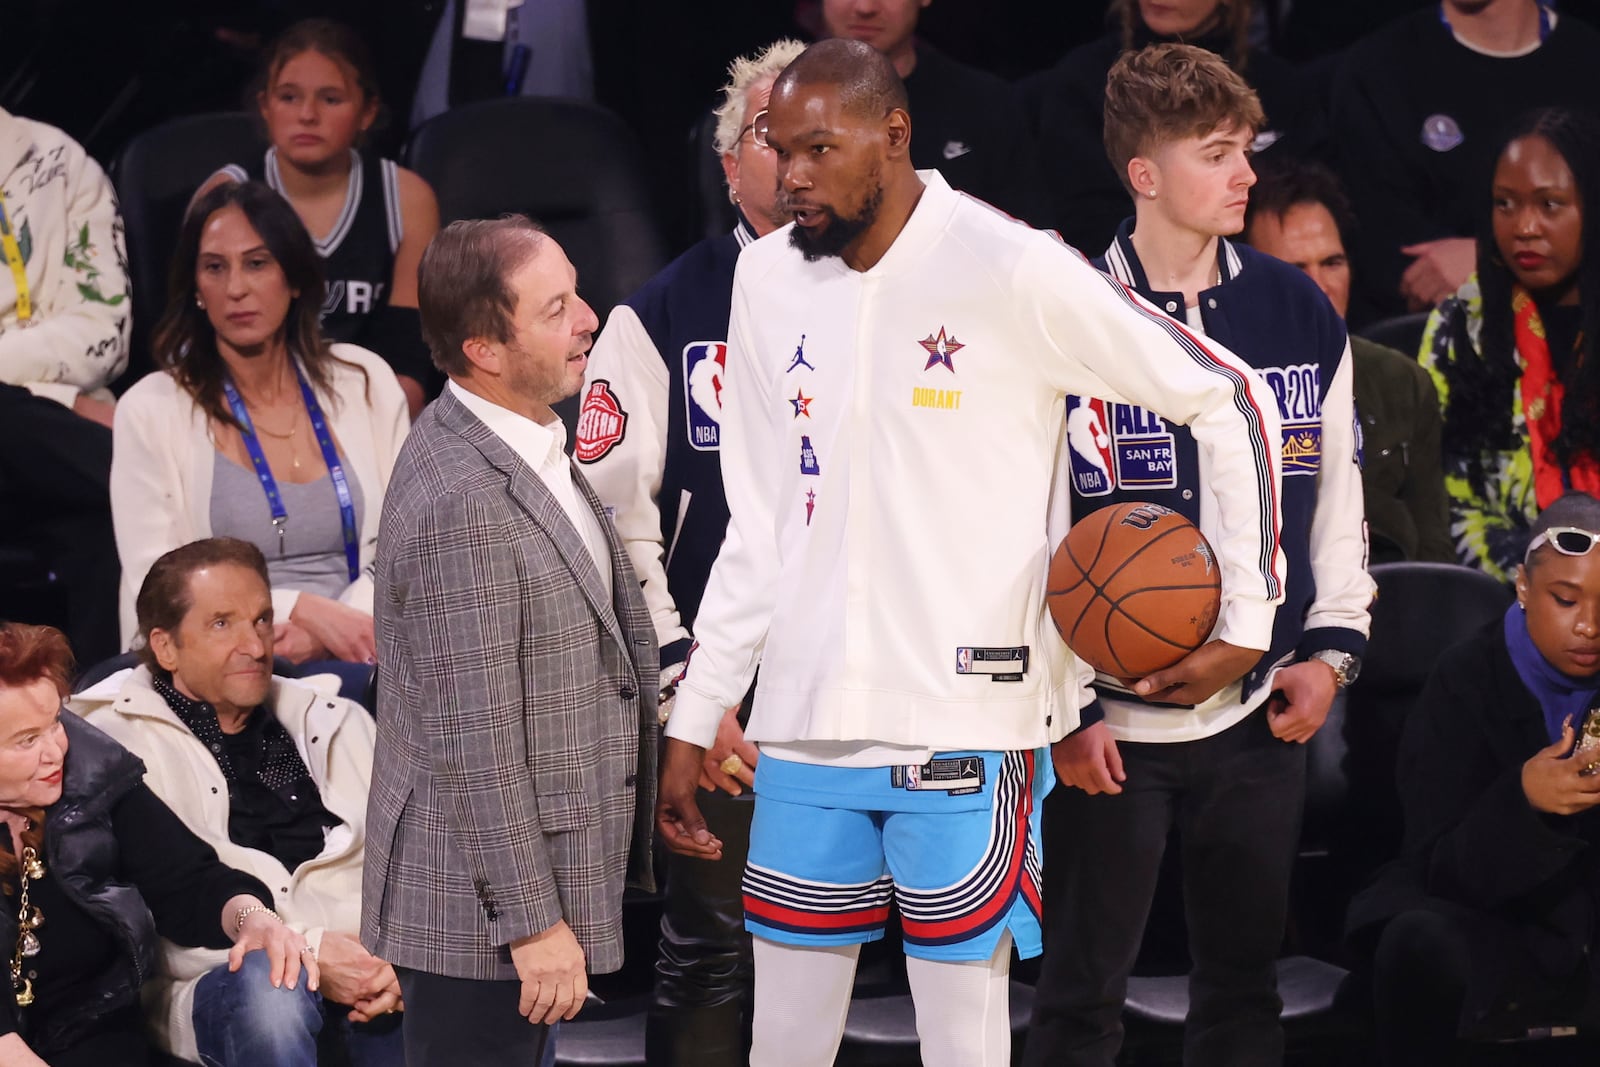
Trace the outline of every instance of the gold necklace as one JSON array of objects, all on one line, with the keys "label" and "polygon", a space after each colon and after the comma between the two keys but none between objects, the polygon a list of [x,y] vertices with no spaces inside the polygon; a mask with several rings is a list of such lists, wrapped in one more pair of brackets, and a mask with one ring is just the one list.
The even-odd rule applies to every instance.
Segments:
[{"label": "gold necklace", "polygon": [[291,417],[291,428],[286,432],[277,432],[269,429],[262,424],[253,412],[251,419],[252,424],[255,429],[269,437],[282,440],[292,439],[298,431],[300,422],[298,409]]},{"label": "gold necklace", "polygon": [[[47,871],[34,846],[24,846],[19,864],[20,880],[20,894],[18,913],[18,939],[11,966],[11,973],[16,1003],[21,1007],[28,1007],[35,1000],[32,984],[33,972],[23,976],[23,959],[37,955],[41,946],[35,931],[45,922],[39,907],[30,904],[29,895],[30,883],[43,877]],[[31,821],[26,829],[33,828]]]}]

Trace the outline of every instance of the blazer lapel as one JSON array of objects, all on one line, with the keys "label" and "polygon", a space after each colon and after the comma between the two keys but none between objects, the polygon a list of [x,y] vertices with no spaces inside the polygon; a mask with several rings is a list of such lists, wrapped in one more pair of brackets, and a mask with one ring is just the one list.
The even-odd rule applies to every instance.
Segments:
[{"label": "blazer lapel", "polygon": [[[628,648],[612,605],[606,597],[603,583],[587,545],[550,490],[516,452],[451,395],[447,388],[438,400],[440,420],[476,447],[489,463],[507,475],[508,494],[549,537],[596,614],[621,647]],[[574,486],[581,485],[586,502],[592,495],[574,468]],[[601,515],[601,529],[608,528]]]}]

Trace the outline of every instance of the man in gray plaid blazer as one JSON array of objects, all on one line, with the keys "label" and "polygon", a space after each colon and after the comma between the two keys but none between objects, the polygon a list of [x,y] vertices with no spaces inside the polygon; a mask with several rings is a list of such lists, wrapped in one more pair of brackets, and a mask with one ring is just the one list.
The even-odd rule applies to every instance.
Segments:
[{"label": "man in gray plaid blazer", "polygon": [[379,710],[363,891],[362,940],[396,968],[405,1001],[404,1033],[409,1066],[538,1063],[552,1023],[576,1014],[587,992],[586,973],[615,970],[622,962],[621,905],[625,881],[653,888],[650,856],[656,749],[657,648],[640,587],[601,503],[564,453],[565,431],[549,405],[578,391],[597,319],[576,292],[576,273],[557,243],[524,218],[456,222],[434,237],[419,267],[419,293],[424,334],[450,385],[416,422],[398,460],[384,502],[376,570]]}]

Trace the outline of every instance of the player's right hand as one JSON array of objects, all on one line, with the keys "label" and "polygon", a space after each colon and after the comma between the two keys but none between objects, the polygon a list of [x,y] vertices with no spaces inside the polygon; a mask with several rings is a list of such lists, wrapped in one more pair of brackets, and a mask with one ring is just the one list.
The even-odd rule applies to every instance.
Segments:
[{"label": "player's right hand", "polygon": [[1219,640],[1211,640],[1171,667],[1152,673],[1133,686],[1135,694],[1147,700],[1165,703],[1196,705],[1208,700],[1225,686],[1243,677],[1261,658],[1262,651],[1235,646]]},{"label": "player's right hand", "polygon": [[677,738],[667,738],[663,753],[655,817],[657,831],[664,843],[673,851],[687,856],[712,860],[721,859],[722,843],[710,833],[698,808],[695,796],[705,749]]},{"label": "player's right hand", "polygon": [[[738,720],[739,706],[728,709],[719,725],[717,736],[711,748],[707,751],[702,764],[699,784],[702,789],[713,791],[720,788],[734,796],[740,796],[744,788],[753,788],[755,771],[759,756],[756,746],[745,739],[743,729]],[[723,769],[723,763],[732,756],[739,756],[740,767],[732,776]]]},{"label": "player's right hand", "polygon": [[1079,788],[1091,795],[1120,793],[1126,776],[1115,739],[1101,720],[1052,744],[1052,760],[1059,780],[1069,786]]}]

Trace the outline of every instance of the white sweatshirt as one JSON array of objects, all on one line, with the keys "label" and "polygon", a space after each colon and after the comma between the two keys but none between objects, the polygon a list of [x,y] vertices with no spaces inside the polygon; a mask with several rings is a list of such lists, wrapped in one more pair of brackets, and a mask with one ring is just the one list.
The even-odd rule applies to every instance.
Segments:
[{"label": "white sweatshirt", "polygon": [[112,186],[99,166],[62,130],[0,111],[0,190],[20,251],[33,307],[29,321],[19,321],[15,277],[0,256],[0,382],[28,388],[31,392],[70,407],[80,394],[101,391],[125,369],[131,320],[130,288],[123,227]]},{"label": "white sweatshirt", "polygon": [[708,748],[725,709],[737,703],[760,664],[758,691],[746,736],[760,742],[858,741],[942,749],[1028,749],[1058,739],[1076,726],[1092,672],[1076,665],[1044,610],[1052,483],[1067,393],[1123,398],[1190,426],[1212,461],[1221,518],[1224,615],[1219,637],[1245,647],[1267,649],[1284,573],[1278,535],[1279,421],[1271,391],[1229,352],[1198,341],[1061,243],[954,191],[936,172],[920,172],[926,188],[902,231],[877,265],[858,273],[834,257],[806,263],[782,229],[745,249],[735,275],[721,424],[723,473],[732,519],[696,622],[696,641],[666,734]]}]

